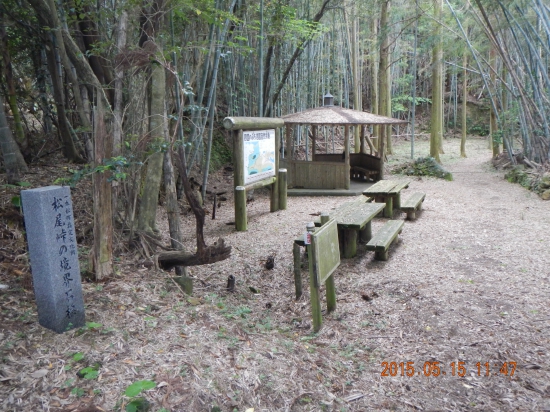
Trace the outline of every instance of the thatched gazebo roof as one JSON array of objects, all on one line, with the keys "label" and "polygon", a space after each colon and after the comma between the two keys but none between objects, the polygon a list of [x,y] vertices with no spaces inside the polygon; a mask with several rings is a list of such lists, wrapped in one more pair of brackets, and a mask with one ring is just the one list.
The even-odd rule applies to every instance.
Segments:
[{"label": "thatched gazebo roof", "polygon": [[292,124],[331,125],[339,125],[343,126],[350,125],[366,125],[389,124],[404,124],[408,123],[407,121],[373,114],[366,112],[343,108],[338,106],[323,106],[305,110],[304,111],[283,116],[282,118],[286,124]]}]

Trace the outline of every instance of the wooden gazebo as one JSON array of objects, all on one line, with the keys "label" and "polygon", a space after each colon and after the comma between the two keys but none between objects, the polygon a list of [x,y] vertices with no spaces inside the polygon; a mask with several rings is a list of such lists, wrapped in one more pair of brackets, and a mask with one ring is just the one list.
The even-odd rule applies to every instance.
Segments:
[{"label": "wooden gazebo", "polygon": [[[376,181],[380,179],[384,161],[383,156],[379,155],[372,142],[366,135],[364,126],[373,125],[390,125],[407,123],[406,121],[355,110],[347,109],[332,105],[332,95],[326,95],[323,106],[288,115],[282,117],[286,127],[284,157],[280,161],[280,165],[287,169],[288,186],[298,188],[323,189],[349,189],[351,176]],[[317,153],[317,141],[319,126],[344,126],[344,153]],[[299,160],[295,159],[296,150],[292,140],[292,128],[297,125],[311,125],[311,160]],[[350,153],[350,126],[360,127],[360,153]],[[368,144],[370,154],[365,150]]]}]

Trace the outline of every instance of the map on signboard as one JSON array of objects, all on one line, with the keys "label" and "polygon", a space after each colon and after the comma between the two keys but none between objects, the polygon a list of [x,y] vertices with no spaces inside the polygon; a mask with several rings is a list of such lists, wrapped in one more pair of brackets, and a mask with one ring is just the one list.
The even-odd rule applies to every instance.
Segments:
[{"label": "map on signboard", "polygon": [[275,176],[275,129],[270,130],[252,131],[247,131],[243,132],[244,148],[244,183],[247,184],[261,180],[270,177]]},{"label": "map on signboard", "polygon": [[338,234],[337,224],[334,219],[330,219],[329,222],[325,223],[321,228],[316,230],[312,235],[313,256],[314,264],[314,269],[320,285],[324,284],[327,278],[337,269],[340,264],[340,256]]}]

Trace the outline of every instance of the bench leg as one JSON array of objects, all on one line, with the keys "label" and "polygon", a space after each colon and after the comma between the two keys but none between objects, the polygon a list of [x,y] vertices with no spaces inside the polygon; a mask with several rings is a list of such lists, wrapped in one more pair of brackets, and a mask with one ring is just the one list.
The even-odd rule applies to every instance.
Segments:
[{"label": "bench leg", "polygon": [[360,241],[366,243],[368,243],[372,237],[372,226],[370,220],[366,225],[364,229],[360,231]]},{"label": "bench leg", "polygon": [[344,258],[351,258],[355,256],[357,251],[357,231],[352,229],[343,229],[343,247],[342,254]]},{"label": "bench leg", "polygon": [[416,215],[415,210],[411,210],[413,211],[409,211],[405,212],[407,213],[407,219],[410,220],[414,220],[416,219]]},{"label": "bench leg", "polygon": [[384,250],[386,251],[376,251],[375,254],[375,259],[381,261],[387,261],[388,259],[388,250]]},{"label": "bench leg", "polygon": [[320,286],[314,270],[313,263],[313,254],[311,251],[312,245],[308,245],[307,248],[308,251],[310,287],[310,298],[312,315],[313,327],[314,332],[318,332],[322,326],[322,317],[320,297]]},{"label": "bench leg", "polygon": [[385,199],[386,206],[384,210],[384,217],[389,218],[391,219],[393,216],[393,201],[392,196],[387,196]]},{"label": "bench leg", "polygon": [[294,277],[296,296],[296,301],[300,298],[302,294],[302,284],[301,267],[300,246],[294,242],[293,247],[294,273]]},{"label": "bench leg", "polygon": [[336,295],[334,278],[334,274],[333,274],[326,279],[325,284],[326,293],[327,307],[327,313],[333,312],[336,308]]}]

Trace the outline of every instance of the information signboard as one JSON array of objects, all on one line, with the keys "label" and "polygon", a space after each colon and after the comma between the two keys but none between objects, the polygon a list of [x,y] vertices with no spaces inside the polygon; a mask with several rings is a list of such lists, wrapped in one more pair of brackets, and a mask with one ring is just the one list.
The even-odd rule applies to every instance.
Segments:
[{"label": "information signboard", "polygon": [[243,131],[243,147],[244,183],[245,185],[275,176],[276,172],[275,168],[276,164],[276,154],[275,129],[268,129],[270,130]]},{"label": "information signboard", "polygon": [[319,281],[319,285],[322,285],[332,274],[340,264],[340,256],[337,225],[336,220],[332,219],[312,234],[311,239],[313,254],[313,259],[314,275]]}]

